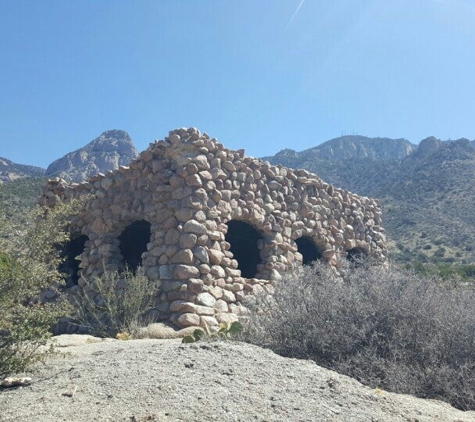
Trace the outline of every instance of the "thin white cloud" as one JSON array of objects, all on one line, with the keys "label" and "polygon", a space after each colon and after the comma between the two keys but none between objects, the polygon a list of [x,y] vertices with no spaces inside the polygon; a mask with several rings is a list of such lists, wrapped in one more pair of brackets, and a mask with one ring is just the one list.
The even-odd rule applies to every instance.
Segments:
[{"label": "thin white cloud", "polygon": [[306,0],[300,0],[300,2],[292,16],[289,21],[286,27],[286,29],[290,26],[300,10],[305,1]]},{"label": "thin white cloud", "polygon": [[472,10],[475,10],[475,6],[471,1],[461,0],[432,0],[433,2],[446,5],[455,6],[464,6]]}]

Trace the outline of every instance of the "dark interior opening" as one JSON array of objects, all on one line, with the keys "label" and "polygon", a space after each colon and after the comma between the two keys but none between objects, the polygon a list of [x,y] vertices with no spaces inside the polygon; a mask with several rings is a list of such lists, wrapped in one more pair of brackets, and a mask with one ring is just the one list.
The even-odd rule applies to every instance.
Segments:
[{"label": "dark interior opening", "polygon": [[298,248],[298,252],[303,255],[302,265],[309,265],[314,262],[322,258],[322,254],[313,240],[310,237],[304,236],[299,238],[295,241]]},{"label": "dark interior opening", "polygon": [[84,250],[86,241],[90,240],[87,235],[82,235],[77,237],[73,237],[65,246],[64,250],[64,254],[65,260],[62,266],[61,265],[60,271],[64,272],[69,274],[67,285],[70,287],[78,284],[79,277],[78,273],[79,271],[80,259],[77,257],[82,254]]},{"label": "dark interior opening", "polygon": [[150,241],[151,235],[151,224],[143,219],[132,223],[123,230],[119,237],[121,253],[124,259],[124,262],[128,269],[135,272],[142,262],[142,255],[147,249],[147,245]]},{"label": "dark interior opening", "polygon": [[257,245],[258,240],[262,238],[261,234],[249,224],[241,221],[232,220],[227,223],[228,229],[225,240],[230,243],[230,250],[238,263],[238,267],[241,272],[242,277],[247,278],[254,278],[257,272],[257,265],[261,263],[260,252]]},{"label": "dark interior opening", "polygon": [[354,248],[347,251],[347,255],[346,259],[352,264],[357,267],[362,265],[363,261],[367,258],[368,254],[367,253],[364,249],[360,248]]}]

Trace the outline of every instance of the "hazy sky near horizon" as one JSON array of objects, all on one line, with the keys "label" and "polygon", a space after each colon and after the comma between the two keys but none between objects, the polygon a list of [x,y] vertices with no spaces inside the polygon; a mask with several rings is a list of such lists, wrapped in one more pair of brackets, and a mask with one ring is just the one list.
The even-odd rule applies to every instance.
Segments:
[{"label": "hazy sky near horizon", "polygon": [[0,155],[15,162],[45,167],[55,159],[83,146],[107,129],[122,129],[128,132],[140,151],[155,139],[163,139],[173,128],[195,126],[231,148],[245,148],[248,155],[257,156],[272,155],[284,148],[303,150],[344,134],[404,138],[416,143],[430,134],[442,139],[475,138],[475,0],[124,0],[1,0],[0,5]]}]

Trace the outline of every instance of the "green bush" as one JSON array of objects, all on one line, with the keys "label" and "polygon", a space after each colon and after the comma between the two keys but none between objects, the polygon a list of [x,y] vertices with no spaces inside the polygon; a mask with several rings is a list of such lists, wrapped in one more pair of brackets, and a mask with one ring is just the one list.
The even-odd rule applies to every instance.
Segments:
[{"label": "green bush", "polygon": [[158,286],[157,281],[149,280],[140,266],[134,273],[128,270],[121,272],[106,272],[102,277],[98,277],[89,282],[84,286],[83,291],[74,298],[74,302],[78,324],[86,328],[90,334],[106,337],[115,337],[121,333],[133,334],[137,329],[152,322],[149,318],[149,313],[153,308],[157,299]]},{"label": "green bush", "polygon": [[426,398],[445,400],[461,410],[475,409],[475,362],[473,355],[475,344],[475,289],[460,284],[402,270],[363,266],[350,271],[343,279],[337,277],[327,268],[318,265],[313,268],[303,267],[298,274],[287,275],[277,286],[275,295],[259,304],[244,331],[245,340],[267,347],[284,356],[313,360],[320,365],[352,377],[370,386]]},{"label": "green bush", "polygon": [[439,277],[446,280],[451,279],[458,278],[464,281],[475,281],[475,265],[471,264],[459,264],[446,262],[444,263],[423,263],[419,261],[414,261],[405,265],[405,269],[412,269],[415,273],[427,276]]},{"label": "green bush", "polygon": [[47,304],[40,301],[41,291],[47,287],[58,286],[63,280],[57,269],[60,260],[58,245],[68,240],[67,224],[74,205],[70,204],[44,214],[44,210],[36,208],[20,219],[12,219],[0,213],[0,248],[3,252],[0,256],[0,376],[24,370],[32,363],[44,357],[40,352],[41,346],[45,344],[50,334],[49,330],[59,317],[65,315],[69,309],[66,303]]},{"label": "green bush", "polygon": [[0,273],[5,273],[11,270],[12,262],[12,260],[10,256],[6,253],[0,252]]},{"label": "green bush", "polygon": [[445,255],[446,249],[442,247],[439,247],[434,253],[434,257],[439,258],[443,257]]}]

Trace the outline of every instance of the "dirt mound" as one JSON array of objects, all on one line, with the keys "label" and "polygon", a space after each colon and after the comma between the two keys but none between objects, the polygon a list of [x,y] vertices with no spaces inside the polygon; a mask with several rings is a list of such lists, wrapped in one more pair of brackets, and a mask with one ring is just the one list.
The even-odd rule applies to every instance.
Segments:
[{"label": "dirt mound", "polygon": [[419,421],[475,421],[475,412],[461,412],[442,402],[425,400],[366,387],[354,380],[318,366],[312,362],[281,357],[268,350],[242,343],[217,341],[182,344],[179,339],[157,340],[104,341],[88,336],[58,336],[58,343],[64,353],[39,366],[30,375],[33,380],[32,385],[21,388],[0,390],[0,421],[185,421]]}]

